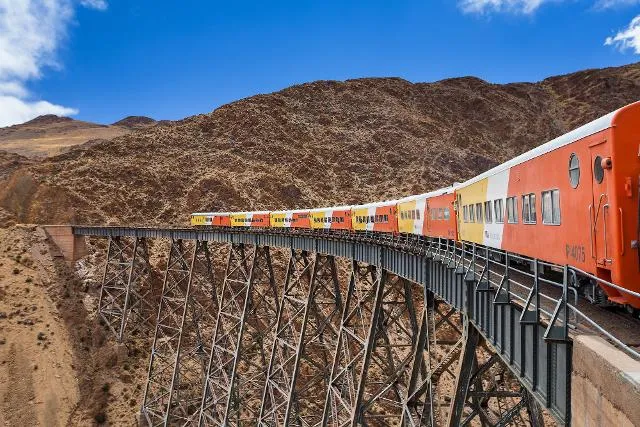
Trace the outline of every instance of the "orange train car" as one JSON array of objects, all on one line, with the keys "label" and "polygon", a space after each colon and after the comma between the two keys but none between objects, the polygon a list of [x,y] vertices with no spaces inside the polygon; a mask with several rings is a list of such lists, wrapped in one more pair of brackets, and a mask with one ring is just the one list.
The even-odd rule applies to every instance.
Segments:
[{"label": "orange train car", "polygon": [[255,212],[235,212],[230,214],[230,219],[231,227],[240,227],[261,228],[265,228],[270,227],[270,211],[257,211]]},{"label": "orange train car", "polygon": [[195,213],[191,214],[191,226],[202,226],[225,227],[231,227],[230,213],[221,212],[219,213]]},{"label": "orange train car", "polygon": [[[640,125],[640,102],[624,107],[540,146],[460,185],[456,190],[459,213],[459,239],[498,248],[561,265],[567,264],[635,292],[640,292],[640,257],[638,251],[640,236],[640,137],[637,132]],[[596,301],[603,301],[605,296],[615,303],[640,308],[640,299],[606,286],[598,286],[586,278],[580,278],[576,286],[585,288],[586,294]]]},{"label": "orange train car", "polygon": [[430,237],[454,239],[457,235],[456,224],[456,220],[454,208],[455,198],[455,192],[453,187],[449,187],[421,195],[411,196],[399,200],[397,205],[398,213],[398,229],[400,233],[405,233],[425,236]]},{"label": "orange train car", "polygon": [[337,206],[339,207],[318,208],[309,210],[310,218],[310,224],[312,229],[321,230],[351,230],[352,225],[351,206]]},{"label": "orange train car", "polygon": [[310,219],[310,214],[308,210],[289,210],[287,211],[274,211],[270,212],[270,226],[273,228],[292,228],[309,229],[311,228]]},{"label": "orange train car", "polygon": [[352,206],[351,210],[352,228],[355,231],[369,231],[391,233],[398,233],[397,204],[397,200],[390,201],[380,202],[362,205]]}]

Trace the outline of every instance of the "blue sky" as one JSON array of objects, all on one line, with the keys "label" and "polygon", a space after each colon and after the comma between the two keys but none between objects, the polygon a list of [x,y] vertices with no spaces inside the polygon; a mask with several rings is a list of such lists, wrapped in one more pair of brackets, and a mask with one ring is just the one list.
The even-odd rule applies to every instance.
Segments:
[{"label": "blue sky", "polygon": [[546,77],[594,67],[616,66],[637,61],[640,45],[640,0],[376,0],[270,1],[60,0],[0,0],[0,126],[18,123],[44,113],[71,115],[82,120],[110,123],[128,115],[145,115],[160,119],[175,119],[210,111],[222,104],[248,96],[279,90],[293,84],[322,79],[343,79],[374,76],[398,76],[414,82],[433,81],[450,77],[473,75],[492,82],[536,81]]}]

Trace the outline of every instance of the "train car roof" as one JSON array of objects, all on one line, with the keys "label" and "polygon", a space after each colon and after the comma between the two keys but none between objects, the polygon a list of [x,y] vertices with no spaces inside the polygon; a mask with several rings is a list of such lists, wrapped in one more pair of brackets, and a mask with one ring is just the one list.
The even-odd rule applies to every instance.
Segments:
[{"label": "train car roof", "polygon": [[279,214],[296,213],[300,213],[309,212],[309,209],[293,209],[291,210],[284,210],[270,211],[271,214]]},{"label": "train car roof", "polygon": [[456,188],[460,188],[465,187],[481,180],[499,173],[532,159],[540,156],[584,138],[612,127],[614,117],[619,111],[628,107],[633,104],[623,107],[560,136],[493,168],[458,185]]},{"label": "train car roof", "polygon": [[234,215],[238,215],[257,214],[268,214],[272,211],[244,211],[240,212],[232,212],[229,214]]},{"label": "train car roof", "polygon": [[196,215],[207,215],[216,216],[229,215],[232,213],[228,212],[198,212],[190,214],[193,216]]},{"label": "train car roof", "polygon": [[340,206],[335,206],[331,207],[317,208],[310,209],[307,211],[312,212],[319,212],[333,210],[351,210],[352,206],[353,205],[344,205]]},{"label": "train car roof", "polygon": [[365,204],[359,205],[354,205],[350,207],[353,209],[360,209],[374,207],[383,206],[396,205],[398,202],[398,200],[386,200],[388,201],[373,202]]},{"label": "train car roof", "polygon": [[446,194],[451,194],[455,190],[455,186],[446,187],[426,193],[415,195],[407,196],[403,198],[398,199],[396,203],[402,203],[411,201],[424,198],[430,198],[440,196]]}]

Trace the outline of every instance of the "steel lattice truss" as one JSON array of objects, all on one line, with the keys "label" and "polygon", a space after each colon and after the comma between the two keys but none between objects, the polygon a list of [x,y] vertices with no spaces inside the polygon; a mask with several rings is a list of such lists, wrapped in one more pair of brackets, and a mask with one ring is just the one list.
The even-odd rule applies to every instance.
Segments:
[{"label": "steel lattice truss", "polygon": [[335,258],[328,255],[316,254],[313,275],[304,318],[303,333],[298,350],[298,368],[294,377],[289,400],[288,425],[310,426],[319,424],[322,419],[323,407],[326,397],[331,365],[339,334],[340,321],[343,309],[343,301],[338,279],[338,275]]},{"label": "steel lattice truss", "polygon": [[174,388],[173,403],[170,415],[171,425],[188,425],[197,420],[200,412],[202,393],[207,366],[210,356],[210,348],[213,336],[213,331],[218,305],[211,254],[206,241],[198,241],[191,267],[191,274],[189,290],[185,300],[186,306],[186,313],[181,330],[180,345],[174,371]]},{"label": "steel lattice truss", "polygon": [[190,290],[190,280],[191,264],[196,247],[192,242],[186,242],[174,239],[171,243],[158,313],[148,372],[148,378],[143,401],[142,413],[150,426],[167,425],[172,421],[171,410],[176,403],[173,398],[180,397],[174,393],[177,379],[176,370],[179,365],[182,331],[187,315],[187,302]]},{"label": "steel lattice truss", "polygon": [[264,424],[271,425],[287,425],[294,398],[294,390],[299,363],[300,348],[303,339],[309,304],[309,295],[311,287],[313,263],[306,251],[292,251],[289,260],[286,277],[278,312],[274,339],[269,362],[267,379],[261,403],[260,421]]},{"label": "steel lattice truss", "polygon": [[121,341],[125,338],[125,334],[142,336],[147,335],[149,330],[152,330],[158,303],[154,297],[151,277],[152,271],[149,261],[149,257],[146,238],[109,238],[107,256],[99,300],[98,311],[101,318],[115,335],[117,340]]},{"label": "steel lattice truss", "polygon": [[340,426],[354,424],[361,416],[361,403],[370,360],[375,340],[372,339],[379,317],[379,310],[382,300],[384,287],[381,278],[383,272],[373,266],[354,261],[341,322],[338,340],[335,351],[324,410],[323,424],[327,424]]},{"label": "steel lattice truss", "polygon": [[[229,246],[224,278],[216,281],[212,261],[218,249],[210,247],[206,241],[172,241],[170,247],[156,323],[142,413],[147,425],[239,426],[244,425],[282,426],[355,425],[380,426],[495,425],[543,425],[538,404],[464,315],[434,297],[433,293],[376,265],[352,261],[348,283],[343,283],[335,257],[298,250],[289,251],[287,271],[280,289],[274,277],[269,248],[238,243]],[[109,246],[99,312],[117,336],[122,336],[144,306],[142,298],[152,301],[149,288],[139,285],[148,281],[150,267],[146,242],[141,239],[129,242],[112,238]]]},{"label": "steel lattice truss", "polygon": [[224,283],[219,299],[220,303],[216,324],[211,355],[207,372],[200,416],[200,425],[219,425],[255,423],[259,416],[261,397],[266,380],[269,352],[273,338],[271,333],[275,326],[279,305],[269,250],[266,246],[247,249],[242,243],[231,247]]}]

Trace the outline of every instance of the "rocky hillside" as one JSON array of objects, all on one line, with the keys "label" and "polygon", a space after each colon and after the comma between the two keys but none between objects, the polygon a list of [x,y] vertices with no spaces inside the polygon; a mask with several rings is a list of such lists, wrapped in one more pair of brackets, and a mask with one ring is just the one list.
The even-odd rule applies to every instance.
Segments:
[{"label": "rocky hillside", "polygon": [[37,164],[27,164],[14,171],[0,186],[0,206],[12,213],[14,222],[47,222],[169,224],[185,224],[192,210],[271,209],[341,203],[355,203],[422,192],[463,180],[612,110],[640,99],[640,63],[623,67],[586,71],[547,79],[539,83],[492,84],[470,76],[431,83],[414,83],[394,78],[321,81],[294,86],[275,93],[251,97],[221,107],[211,113],[141,129],[111,140],[82,145]]}]

